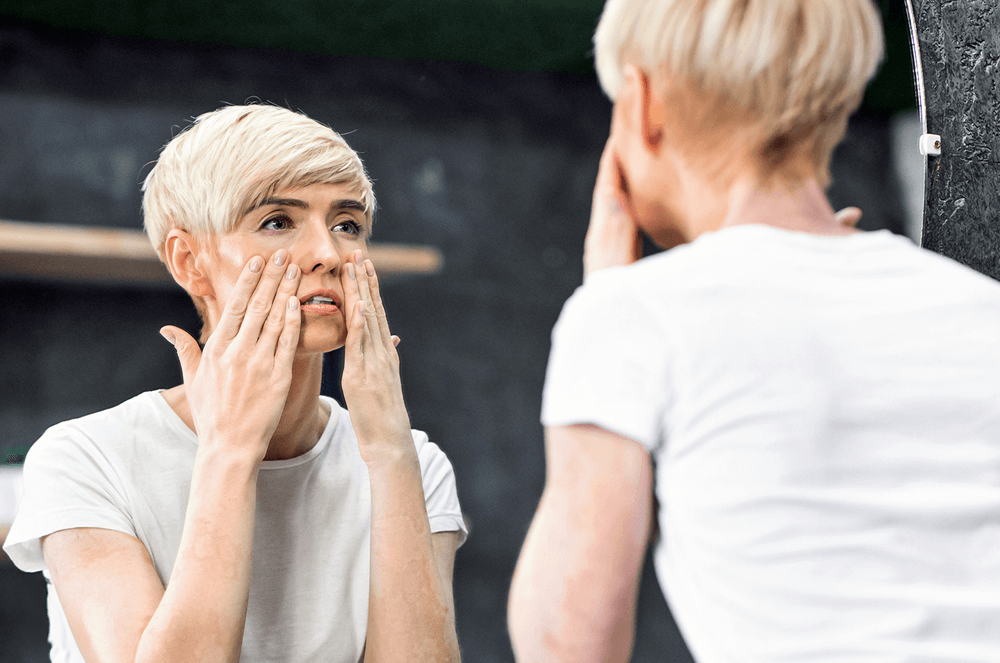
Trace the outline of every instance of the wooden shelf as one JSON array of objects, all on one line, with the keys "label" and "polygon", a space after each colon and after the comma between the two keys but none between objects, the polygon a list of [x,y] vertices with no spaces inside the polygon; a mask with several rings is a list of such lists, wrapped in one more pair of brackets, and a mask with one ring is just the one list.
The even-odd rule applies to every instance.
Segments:
[{"label": "wooden shelf", "polygon": [[[106,281],[157,284],[173,284],[173,279],[160,261],[144,233],[137,230],[101,228],[7,221],[0,220],[0,273],[33,277],[102,282]],[[432,247],[383,243],[369,246],[369,254],[381,275],[428,274],[440,270],[443,261],[440,252]]]}]

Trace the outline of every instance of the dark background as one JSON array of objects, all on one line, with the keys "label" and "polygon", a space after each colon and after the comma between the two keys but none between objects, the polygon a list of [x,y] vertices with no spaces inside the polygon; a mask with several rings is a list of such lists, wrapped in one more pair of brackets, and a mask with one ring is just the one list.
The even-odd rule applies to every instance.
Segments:
[{"label": "dark background", "polygon": [[912,0],[914,19],[916,23],[925,83],[927,132],[941,137],[941,155],[929,158],[926,165],[927,188],[922,240],[923,246],[953,258],[996,279],[1000,279],[1000,213],[996,204],[997,181],[1000,177],[1000,136],[996,129],[1000,124],[1000,89],[997,84],[997,66],[1000,61],[1000,7],[995,0],[969,0],[960,4],[936,0]]},{"label": "dark background", "polygon": [[[456,557],[455,590],[459,637],[466,661],[512,661],[505,625],[506,594],[517,554],[541,490],[545,470],[538,411],[551,330],[562,304],[582,279],[582,244],[598,162],[611,112],[592,72],[588,43],[602,3],[589,0],[436,0],[432,2],[265,0],[214,2],[134,0],[55,2],[0,0],[0,218],[21,221],[140,228],[140,183],[161,146],[193,116],[225,104],[260,99],[303,111],[346,135],[370,169],[379,201],[374,240],[438,246],[444,257],[444,270],[431,276],[399,277],[386,283],[384,293],[393,331],[401,336],[402,378],[412,421],[444,449],[455,465],[460,496],[473,533]],[[172,386],[181,380],[173,350],[156,332],[166,322],[197,331],[194,309],[180,288],[37,280],[8,275],[0,279],[0,449],[25,447],[56,421],[106,408],[145,390]],[[865,208],[864,227],[904,230],[903,210],[889,149],[891,117],[914,106],[903,0],[883,3],[890,43],[888,59],[835,159],[831,197],[836,207],[852,204]],[[0,566],[0,661],[46,660],[44,582],[7,566]],[[642,586],[635,661],[689,660],[647,564]]]}]

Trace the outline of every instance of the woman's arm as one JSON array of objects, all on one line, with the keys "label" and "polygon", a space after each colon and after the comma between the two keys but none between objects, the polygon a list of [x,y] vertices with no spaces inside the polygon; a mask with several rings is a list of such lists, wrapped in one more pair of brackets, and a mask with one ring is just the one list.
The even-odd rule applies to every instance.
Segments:
[{"label": "woman's arm", "polygon": [[243,270],[223,315],[203,353],[191,336],[173,326],[162,330],[177,347],[199,443],[195,459],[189,501],[178,553],[168,586],[164,590],[146,550],[136,538],[110,530],[74,529],[57,532],[43,540],[43,552],[71,629],[88,663],[143,661],[239,661],[250,582],[257,473],[287,397],[300,322],[298,300],[293,296],[300,277],[296,267],[255,257]]},{"label": "woman's arm", "polygon": [[516,661],[571,663],[606,663],[627,661],[633,644],[638,584],[652,523],[652,463],[649,455],[639,443],[591,424],[546,428],[547,475],[543,495],[525,541],[513,577],[508,609],[508,623]]},{"label": "woman's arm", "polygon": [[459,661],[451,583],[451,572],[457,535],[430,534],[420,468],[399,381],[399,361],[381,300],[373,265],[357,251],[342,273],[349,324],[345,352],[343,391],[362,456],[368,466],[371,483],[371,569],[368,628],[365,659],[367,663],[387,661]]},{"label": "woman's arm", "polygon": [[386,464],[380,464],[379,469],[371,470],[372,502],[371,565],[366,663],[376,663],[384,661],[456,662],[460,660],[455,624],[451,573],[458,536],[457,532],[430,533],[418,467],[413,478],[405,468],[391,468]]}]

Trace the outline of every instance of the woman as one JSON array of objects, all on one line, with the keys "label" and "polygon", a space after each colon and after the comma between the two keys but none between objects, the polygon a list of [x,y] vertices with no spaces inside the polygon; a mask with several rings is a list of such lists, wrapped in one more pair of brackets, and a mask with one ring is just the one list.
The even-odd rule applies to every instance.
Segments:
[{"label": "woman", "polygon": [[[176,347],[185,382],[169,390],[142,394],[114,408],[51,428],[32,448],[25,463],[25,495],[5,549],[24,571],[44,570],[51,578],[49,605],[53,661],[305,661],[458,660],[451,582],[454,553],[466,535],[449,460],[424,434],[410,429],[399,381],[396,338],[390,335],[375,269],[366,256],[374,206],[373,188],[356,153],[332,130],[300,114],[270,106],[227,107],[204,115],[167,145],[144,183],[144,223],[155,248],[177,282],[192,296],[203,320],[203,349],[183,330],[168,325],[160,333]],[[345,346],[343,389],[350,413],[320,394],[323,353]]]},{"label": "woman", "polygon": [[[608,0],[595,35],[595,60],[602,85],[614,102],[610,134],[600,166],[584,256],[586,281],[567,302],[555,327],[543,395],[542,420],[546,428],[546,484],[514,575],[508,610],[514,655],[521,661],[626,661],[633,645],[638,583],[649,546],[660,585],[692,655],[699,663],[879,661],[997,661],[1000,642],[1000,402],[1000,284],[885,231],[862,234],[843,224],[825,196],[831,154],[878,64],[883,48],[878,8],[868,0]],[[684,245],[641,259],[637,250],[640,230],[662,246]]]}]

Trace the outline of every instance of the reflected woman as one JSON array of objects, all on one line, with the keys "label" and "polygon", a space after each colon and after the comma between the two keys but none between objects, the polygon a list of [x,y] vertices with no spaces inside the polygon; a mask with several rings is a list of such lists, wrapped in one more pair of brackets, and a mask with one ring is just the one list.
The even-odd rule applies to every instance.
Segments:
[{"label": "reflected woman", "polygon": [[[177,282],[191,295],[202,318],[204,348],[179,327],[167,326],[160,333],[177,348],[184,383],[171,389],[144,393],[114,408],[52,427],[32,448],[25,462],[25,494],[4,549],[23,571],[43,571],[51,580],[48,600],[53,661],[97,663],[127,661],[458,661],[451,581],[455,551],[466,536],[451,466],[444,454],[420,432],[411,430],[401,391],[395,337],[390,333],[374,267],[366,256],[374,206],[373,189],[357,154],[332,130],[300,114],[268,105],[226,107],[204,115],[167,144],[144,184],[145,225],[151,241]],[[323,353],[345,347],[343,392],[350,411],[320,393]]]}]

